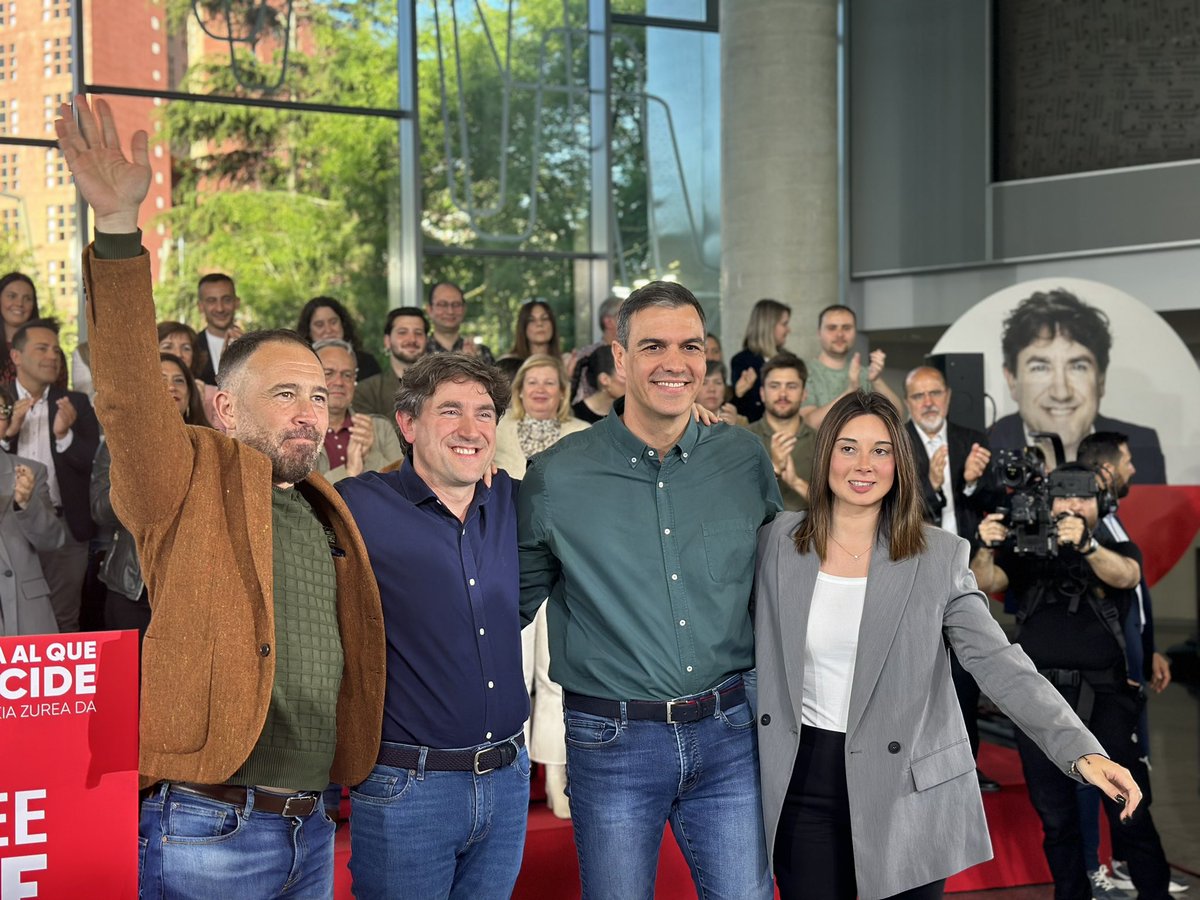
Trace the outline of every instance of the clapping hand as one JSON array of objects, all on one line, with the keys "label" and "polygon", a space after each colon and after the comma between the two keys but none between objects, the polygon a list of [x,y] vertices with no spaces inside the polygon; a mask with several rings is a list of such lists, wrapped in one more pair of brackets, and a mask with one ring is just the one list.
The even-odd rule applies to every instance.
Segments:
[{"label": "clapping hand", "polygon": [[14,468],[14,485],[13,502],[18,507],[24,507],[31,498],[35,482],[35,477],[32,469],[27,466],[18,464]]},{"label": "clapping hand", "polygon": [[991,455],[989,450],[978,443],[973,443],[970,452],[964,466],[964,483],[969,484],[975,483],[984,473],[990,461]]},{"label": "clapping hand", "polygon": [[943,488],[945,473],[945,465],[948,454],[948,445],[943,443],[937,449],[930,458],[929,467],[929,478],[931,485],[935,491],[939,491]]},{"label": "clapping hand", "polygon": [[885,367],[886,357],[885,351],[878,349],[871,352],[869,358],[868,381],[873,383],[879,379],[882,374]]},{"label": "clapping hand", "polygon": [[746,395],[757,381],[758,377],[757,371],[752,368],[746,368],[739,376],[734,386],[734,393],[736,397],[740,398]]},{"label": "clapping hand", "polygon": [[7,426],[3,435],[4,439],[12,439],[20,433],[24,420],[32,406],[33,401],[31,397],[26,397],[14,403],[7,421]]},{"label": "clapping hand", "polygon": [[56,403],[56,410],[53,429],[54,436],[58,441],[66,437],[77,418],[77,411],[68,397],[60,397]]}]

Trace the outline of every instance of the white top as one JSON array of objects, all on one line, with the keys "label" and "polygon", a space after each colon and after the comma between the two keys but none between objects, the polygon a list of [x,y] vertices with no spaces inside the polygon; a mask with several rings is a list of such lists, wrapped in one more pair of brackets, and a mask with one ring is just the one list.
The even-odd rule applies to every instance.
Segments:
[{"label": "white top", "polygon": [[804,673],[801,724],[826,730],[845,733],[846,729],[867,578],[846,578],[819,572],[811,602],[804,655]]},{"label": "white top", "polygon": [[[55,461],[50,444],[52,437],[49,422],[48,394],[50,389],[46,387],[40,398],[33,402],[24,420],[17,438],[17,455],[43,463],[47,469],[47,481],[52,505],[62,507],[62,498],[57,478]],[[73,428],[61,439],[54,439],[57,453],[64,453],[73,442]],[[14,383],[18,400],[31,398],[31,394],[17,379]]]},{"label": "white top", "polygon": [[217,337],[211,334],[205,329],[202,333],[205,338],[214,373],[219,372],[220,361],[226,344],[226,339],[223,337]]}]

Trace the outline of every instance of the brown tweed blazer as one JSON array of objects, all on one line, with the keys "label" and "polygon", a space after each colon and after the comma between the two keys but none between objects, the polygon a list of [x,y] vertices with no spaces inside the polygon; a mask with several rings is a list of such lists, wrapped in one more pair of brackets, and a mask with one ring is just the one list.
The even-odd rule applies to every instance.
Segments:
[{"label": "brown tweed blazer", "polygon": [[[96,408],[112,454],[111,480],[113,509],[135,538],[153,611],[142,654],[139,772],[143,786],[165,779],[211,784],[224,782],[247,758],[263,728],[275,675],[270,463],[264,455],[216,431],[185,425],[164,389],[160,370],[148,254],[126,260],[98,260],[89,246],[83,261]],[[339,495],[316,473],[298,487],[331,524],[342,556],[335,555],[339,620],[345,663],[337,708],[338,742],[330,780],[353,785],[363,781],[375,761],[380,740],[385,678],[385,642],[379,594],[360,535]]]}]

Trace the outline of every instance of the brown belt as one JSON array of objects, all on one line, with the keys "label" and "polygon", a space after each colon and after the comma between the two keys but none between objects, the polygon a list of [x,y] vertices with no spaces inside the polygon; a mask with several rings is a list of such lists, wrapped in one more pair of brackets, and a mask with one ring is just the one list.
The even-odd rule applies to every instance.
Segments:
[{"label": "brown belt", "polygon": [[[253,810],[291,817],[304,817],[310,815],[321,807],[321,794],[309,792],[285,796],[258,790],[254,793]],[[242,786],[222,785],[210,785],[176,782],[169,782],[168,791],[198,796],[235,806],[244,807],[247,803],[248,788]]]}]

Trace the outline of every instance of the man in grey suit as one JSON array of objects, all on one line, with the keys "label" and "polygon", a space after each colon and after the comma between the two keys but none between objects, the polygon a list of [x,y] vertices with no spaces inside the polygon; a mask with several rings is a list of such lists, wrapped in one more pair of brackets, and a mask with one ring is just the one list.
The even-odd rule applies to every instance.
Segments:
[{"label": "man in grey suit", "polygon": [[46,582],[36,553],[55,550],[63,544],[65,530],[50,501],[46,467],[36,461],[0,453],[0,636],[57,633],[58,629]]}]

